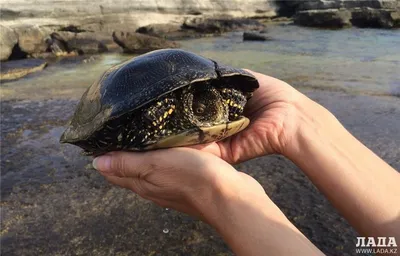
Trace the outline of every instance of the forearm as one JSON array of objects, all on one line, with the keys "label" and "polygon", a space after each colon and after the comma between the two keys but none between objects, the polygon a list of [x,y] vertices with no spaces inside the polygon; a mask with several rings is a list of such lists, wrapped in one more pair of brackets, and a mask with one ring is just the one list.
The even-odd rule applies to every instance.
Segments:
[{"label": "forearm", "polygon": [[350,134],[329,112],[311,100],[299,106],[299,110],[302,114],[295,146],[286,155],[304,171],[304,172],[319,189],[354,227],[362,234],[372,236],[396,236],[400,238],[400,174],[382,160]]},{"label": "forearm", "polygon": [[233,195],[216,200],[219,208],[208,213],[213,214],[209,219],[211,225],[215,227],[218,232],[229,245],[236,255],[324,255],[294,226],[290,222],[279,209],[266,195],[241,193],[236,193]]}]

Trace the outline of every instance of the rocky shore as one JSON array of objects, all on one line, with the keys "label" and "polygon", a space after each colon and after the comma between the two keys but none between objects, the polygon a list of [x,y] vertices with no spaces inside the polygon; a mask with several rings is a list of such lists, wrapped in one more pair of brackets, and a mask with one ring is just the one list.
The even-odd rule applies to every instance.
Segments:
[{"label": "rocky shore", "polygon": [[26,61],[18,61],[1,69],[0,81],[14,80],[31,73],[39,71],[46,67],[48,63],[37,65],[38,61],[29,59],[36,58],[43,59],[120,51],[126,53],[139,54],[158,49],[179,47],[177,40],[195,37],[219,35],[231,31],[245,31],[243,40],[270,40],[265,33],[267,23],[282,20],[292,22],[296,25],[329,28],[341,28],[350,26],[365,27],[394,28],[400,26],[399,2],[395,0],[373,0],[369,1],[349,0],[321,0],[291,1],[277,0],[265,1],[251,0],[243,2],[239,1],[205,1],[199,2],[192,0],[182,5],[178,1],[167,3],[117,0],[112,3],[103,0],[89,7],[86,0],[78,0],[72,4],[67,1],[42,0],[36,5],[23,0],[16,1],[6,0],[0,10],[0,61],[27,59]]},{"label": "rocky shore", "polygon": [[359,1],[352,1],[338,0],[334,1],[319,0],[315,1],[301,1],[297,7],[297,10],[294,16],[294,23],[298,25],[305,26],[332,28],[340,28],[352,26],[363,28],[393,28],[400,27],[400,2],[396,0]]},{"label": "rocky shore", "polygon": [[[252,0],[244,1],[205,1],[199,2],[192,0],[187,1],[183,4],[178,1],[163,2],[151,1],[130,1],[120,0],[110,3],[104,0],[96,2],[95,7],[84,0],[79,0],[72,3],[67,1],[41,0],[34,4],[24,0],[5,0],[0,10],[0,61],[34,58],[46,59],[63,56],[71,56],[118,51],[138,54],[162,48],[179,47],[179,43],[174,41],[187,38],[217,35],[231,31],[247,31],[243,40],[268,40],[268,35],[256,33],[266,31],[267,23],[282,20],[303,26],[330,28],[339,28],[351,26],[364,27],[394,28],[400,26],[400,5],[398,0],[373,0],[369,1],[351,0],[317,0],[295,1],[274,0],[266,1]],[[2,70],[1,81],[20,78],[24,75],[41,69],[28,61],[22,63],[23,68],[16,65],[17,69],[14,76],[12,70],[7,69],[7,76]],[[33,65],[33,69],[27,68]]]}]

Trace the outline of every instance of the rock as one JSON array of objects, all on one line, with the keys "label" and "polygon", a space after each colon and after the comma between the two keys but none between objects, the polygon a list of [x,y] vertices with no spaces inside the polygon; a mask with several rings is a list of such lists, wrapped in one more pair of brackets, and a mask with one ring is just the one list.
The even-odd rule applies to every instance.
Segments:
[{"label": "rock", "polygon": [[65,42],[70,52],[71,51],[76,51],[82,54],[91,54],[100,53],[108,51],[108,45],[111,45],[112,48],[117,48],[118,46],[113,41],[111,35],[101,34],[103,33],[85,32],[76,33],[72,32],[64,32],[60,31],[62,32],[57,32],[60,36]]},{"label": "rock", "polygon": [[166,48],[175,48],[180,47],[178,43],[160,38],[139,33],[134,32],[134,33],[119,31],[115,31],[112,35],[114,40],[119,46],[123,48],[124,52],[129,53],[142,53],[154,50]]},{"label": "rock", "polygon": [[[103,16],[104,19],[108,15],[113,16],[115,20],[119,20],[124,14],[129,14],[130,17],[139,15],[136,14],[148,14],[155,13],[184,15],[215,14],[219,15],[234,12],[240,13],[244,16],[249,16],[259,10],[272,10],[273,8],[270,1],[260,0],[232,0],[228,1],[224,0],[190,0],[168,1],[150,0],[146,1],[140,0],[112,0],[114,1],[104,0],[94,2],[86,0],[75,0],[71,2],[71,0],[40,0],[39,2],[22,0],[2,0],[1,8],[6,8],[15,12],[20,11],[20,17],[30,15],[32,19],[38,17],[44,18],[52,17],[58,19],[56,20],[67,18],[71,20],[81,17],[91,19]],[[139,19],[147,19],[147,17],[143,16]],[[157,23],[154,19],[152,23]]]},{"label": "rock", "polygon": [[118,49],[120,47],[115,43],[113,41],[112,36],[103,33],[85,32],[79,32],[77,33],[73,32],[61,31],[51,33],[51,38],[48,42],[49,47],[54,54],[58,56],[62,56],[69,55],[68,53],[74,52],[80,54],[93,54],[106,52],[110,48],[114,49]]},{"label": "rock", "polygon": [[0,61],[8,60],[12,53],[13,49],[17,43],[18,42],[18,38],[14,31],[14,30],[11,29],[7,27],[0,25]]},{"label": "rock", "polygon": [[181,31],[181,26],[176,24],[150,24],[150,25],[139,27],[135,32],[148,35],[153,36],[164,38],[169,38],[174,37],[170,34],[174,34],[180,31]]},{"label": "rock", "polygon": [[398,1],[394,0],[309,0],[295,1],[277,0],[277,5],[280,6],[285,4],[287,5],[282,7],[290,7],[295,9],[295,12],[299,11],[310,10],[317,10],[338,9],[348,9],[346,10],[357,8],[362,8],[385,9],[396,9],[398,6]]},{"label": "rock", "polygon": [[347,10],[329,9],[327,10],[317,10],[299,11],[294,17],[294,23],[298,25],[305,26],[317,27],[332,28],[341,28],[351,26],[350,20],[352,16],[351,12]]},{"label": "rock", "polygon": [[223,29],[219,21],[218,20],[201,18],[189,18],[184,21],[184,22],[182,26],[183,29],[192,29],[199,33],[211,33],[213,34],[218,33],[222,33]]},{"label": "rock", "polygon": [[366,9],[362,9],[360,10],[354,10],[352,13],[351,23],[355,26],[363,28],[369,27],[374,28],[388,28],[399,27],[400,21],[400,15],[399,11],[390,10]]},{"label": "rock", "polygon": [[285,13],[294,14],[294,20],[295,24],[306,26],[324,27],[331,28],[339,28],[351,25],[359,27],[390,28],[399,26],[399,20],[400,1],[396,0],[370,0],[366,1],[358,0],[314,0],[294,1],[276,0],[279,14],[284,15]]},{"label": "rock", "polygon": [[270,38],[265,35],[258,32],[244,32],[243,35],[243,41],[263,41],[270,40]]},{"label": "rock", "polygon": [[185,19],[184,24],[183,22],[182,28],[186,29],[190,29],[194,30],[199,33],[218,34],[224,32],[247,29],[248,30],[259,30],[265,27],[258,21],[254,19],[238,18],[221,18],[217,19],[213,18],[205,18],[197,17],[195,18],[189,18]]},{"label": "rock", "polygon": [[47,65],[47,64],[44,60],[38,59],[24,59],[22,60],[15,60],[2,63],[2,66],[0,74],[0,81],[13,80],[23,77],[31,73],[37,72],[43,70]]},{"label": "rock", "polygon": [[18,18],[19,14],[19,12],[4,8],[0,8],[0,16],[2,20],[10,20]]},{"label": "rock", "polygon": [[46,42],[47,37],[51,32],[47,29],[40,28],[36,26],[21,26],[14,29],[18,37],[18,44],[21,50],[22,51],[29,55],[46,52],[48,46]]},{"label": "rock", "polygon": [[71,52],[66,41],[65,40],[62,36],[55,32],[53,32],[50,36],[50,37],[46,42],[50,51],[56,56],[64,56],[68,55],[69,52]]}]

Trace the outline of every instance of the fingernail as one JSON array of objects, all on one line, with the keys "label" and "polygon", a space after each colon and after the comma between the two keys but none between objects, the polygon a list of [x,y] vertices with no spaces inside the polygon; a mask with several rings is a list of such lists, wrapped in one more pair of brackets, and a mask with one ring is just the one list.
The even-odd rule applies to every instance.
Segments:
[{"label": "fingernail", "polygon": [[111,156],[103,155],[105,156],[100,156],[95,158],[92,163],[93,167],[97,170],[105,172],[109,171],[111,168]]}]

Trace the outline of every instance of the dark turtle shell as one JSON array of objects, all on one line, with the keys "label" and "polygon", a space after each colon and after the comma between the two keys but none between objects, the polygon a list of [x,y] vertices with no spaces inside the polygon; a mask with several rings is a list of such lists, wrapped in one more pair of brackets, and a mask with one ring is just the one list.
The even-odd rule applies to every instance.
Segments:
[{"label": "dark turtle shell", "polygon": [[252,92],[258,87],[258,83],[254,76],[244,70],[218,64],[214,61],[184,50],[176,49],[165,49],[151,52],[134,58],[111,68],[105,72],[101,78],[90,86],[83,95],[68,128],[61,137],[61,142],[72,142],[87,139],[94,132],[102,128],[106,122],[136,109],[170,92],[191,84],[196,84],[200,86],[205,83],[195,83],[201,81],[223,79],[224,83],[245,92]]}]

